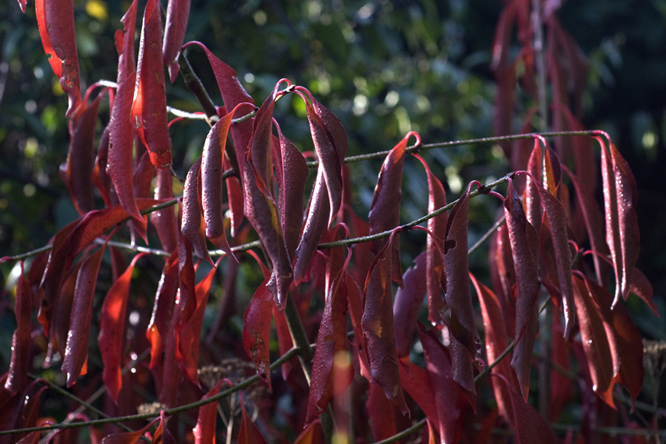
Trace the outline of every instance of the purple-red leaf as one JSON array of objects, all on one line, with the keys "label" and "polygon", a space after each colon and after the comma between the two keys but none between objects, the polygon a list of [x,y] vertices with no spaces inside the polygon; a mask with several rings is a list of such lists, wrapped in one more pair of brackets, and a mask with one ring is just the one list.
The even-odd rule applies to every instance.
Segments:
[{"label": "purple-red leaf", "polygon": [[[441,282],[442,280],[444,243],[448,216],[446,211],[428,220],[428,229],[430,234],[427,238],[426,249],[427,253],[426,282],[427,286],[429,321],[440,328],[444,323],[445,304],[442,294]],[[425,160],[420,155],[413,154],[423,165],[427,173],[429,191],[428,206],[428,213],[430,214],[446,205],[446,197],[444,189],[440,181],[431,171]]]},{"label": "purple-red leaf", "polygon": [[523,396],[526,402],[528,396],[532,354],[538,329],[538,297],[539,287],[535,247],[538,247],[538,237],[535,230],[527,220],[523,206],[522,201],[513,187],[513,181],[509,180],[507,195],[504,201],[504,208],[516,277],[516,327],[514,339],[516,344],[511,364],[515,371],[518,378]]},{"label": "purple-red leaf", "polygon": [[257,427],[252,421],[246,411],[245,405],[241,397],[241,404],[242,414],[238,439],[238,444],[265,444],[266,442],[263,436]]},{"label": "purple-red leaf", "polygon": [[21,275],[19,276],[16,288],[16,301],[14,312],[16,317],[17,327],[12,337],[11,356],[7,378],[3,387],[12,394],[17,393],[23,393],[28,384],[28,373],[31,367],[31,358],[30,354],[31,334],[32,293],[28,282],[24,275],[24,265],[22,261],[20,265],[21,271]]},{"label": "purple-red leaf", "polygon": [[[280,193],[279,210],[283,233],[289,257],[293,259],[300,241],[303,225],[303,209],[305,188],[308,175],[308,168],[305,159],[298,149],[280,132],[278,133],[281,151]],[[321,237],[321,233],[313,237]]]},{"label": "purple-red leaf", "polygon": [[[173,207],[168,207],[151,213],[150,220],[155,227],[164,250],[170,253],[177,249],[177,222]],[[157,178],[154,193],[155,200],[170,200],[174,198],[173,187],[173,177],[170,171],[165,169],[157,169]]]},{"label": "purple-red leaf", "polygon": [[127,309],[131,277],[137,260],[147,253],[141,253],[136,255],[123,274],[115,281],[105,297],[101,312],[100,323],[100,332],[98,338],[98,343],[104,367],[102,378],[112,400],[117,404],[118,400],[118,394],[122,385],[121,369],[123,360],[123,345],[126,334],[126,325]]},{"label": "purple-red leaf", "polygon": [[427,260],[427,253],[425,252],[418,255],[414,261],[414,266],[406,271],[403,276],[404,287],[398,289],[396,293],[393,308],[394,323],[400,327],[395,334],[397,352],[399,357],[408,356],[412,345],[414,332],[415,331],[420,310],[423,303],[423,299],[427,291],[426,284],[426,274],[428,270],[426,266]]},{"label": "purple-red leaf", "polygon": [[387,398],[405,414],[408,410],[400,383],[399,369],[396,351],[396,345],[394,331],[392,279],[391,278],[393,233],[384,247],[380,250],[372,264],[365,283],[364,300],[364,308],[362,318],[362,327],[365,340],[372,379],[382,387]]},{"label": "purple-red leaf", "polygon": [[69,104],[66,116],[70,116],[80,104],[81,100],[79,67],[75,34],[73,0],[66,0],[57,2],[46,0],[36,0],[35,7],[40,35],[44,49],[55,75],[60,78],[60,85],[69,98]]},{"label": "purple-red leaf", "polygon": [[167,8],[166,19],[165,33],[162,51],[164,64],[168,67],[170,78],[170,83],[174,82],[179,70],[177,59],[183,43],[189,16],[191,0],[169,0]]},{"label": "purple-red leaf", "polygon": [[161,12],[158,0],[148,0],[144,13],[139,52],[135,91],[131,112],[131,120],[134,125],[141,140],[150,152],[151,163],[158,168],[169,168],[171,164],[171,140],[168,132],[164,72],[162,60],[162,43]]},{"label": "purple-red leaf", "polygon": [[112,434],[105,436],[102,440],[100,444],[133,444],[138,443],[140,439],[156,422],[161,420],[161,418],[156,418],[147,425],[141,429],[135,431],[129,432],[124,432]]},{"label": "purple-red leaf", "polygon": [[158,286],[150,322],[146,330],[146,337],[151,344],[151,352],[150,369],[154,369],[162,359],[162,353],[164,349],[164,344],[169,334],[169,325],[178,288],[178,281],[177,252],[174,252],[166,261]]},{"label": "purple-red leaf", "polygon": [[105,248],[105,244],[84,261],[78,273],[72,306],[70,325],[62,367],[62,371],[67,377],[67,386],[71,387],[79,376],[87,374],[87,367],[88,347],[92,317],[93,300],[100,266]]},{"label": "purple-red leaf", "polygon": [[184,186],[181,228],[182,235],[191,243],[197,256],[209,263],[213,263],[208,251],[204,234],[204,230],[199,199],[199,184],[201,161],[201,157],[193,163],[188,172]]},{"label": "purple-red leaf", "polygon": [[73,202],[79,214],[83,214],[94,209],[94,202],[92,176],[94,165],[94,140],[100,101],[102,96],[100,95],[88,106],[86,93],[86,98],[70,117],[68,125],[70,137],[70,144],[65,169],[61,173],[70,193]]},{"label": "purple-red leaf", "polygon": [[[215,434],[218,402],[210,402],[200,407],[199,408],[197,423],[193,430],[193,434],[195,439],[195,444],[215,444],[216,440]],[[219,393],[220,386],[224,381],[220,380],[210,391],[203,396],[202,400],[207,399]]]},{"label": "purple-red leaf", "polygon": [[601,139],[597,138],[601,146],[601,160],[606,230],[606,240],[610,250],[616,277],[616,289],[613,303],[614,307],[622,296],[625,300],[630,290],[630,280],[638,258],[640,246],[640,237],[637,216],[635,208],[637,204],[637,191],[635,179],[627,163],[611,141],[607,148]]}]

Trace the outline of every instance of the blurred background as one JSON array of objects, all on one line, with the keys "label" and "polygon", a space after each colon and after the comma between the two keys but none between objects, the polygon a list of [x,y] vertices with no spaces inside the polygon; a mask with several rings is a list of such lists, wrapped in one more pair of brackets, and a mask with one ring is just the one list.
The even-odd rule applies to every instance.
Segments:
[{"label": "blurred background", "polygon": [[[419,1],[263,0],[193,0],[186,40],[200,40],[238,72],[239,78],[258,104],[262,102],[280,77],[309,88],[318,100],[338,115],[347,130],[351,155],[390,149],[410,130],[418,131],[425,143],[492,136],[492,109],[496,88],[490,66],[492,41],[503,2],[482,0]],[[583,97],[585,128],[607,130],[634,171],[638,183],[642,249],[639,265],[654,285],[656,302],[664,314],[666,285],[666,195],[662,181],[666,163],[666,0],[567,1],[558,13],[563,27],[574,37],[589,61],[588,85]],[[69,139],[65,117],[67,100],[50,68],[41,46],[32,3],[25,16],[11,0],[0,12],[0,256],[19,254],[47,244],[52,234],[77,217],[57,169],[66,159]],[[83,88],[100,79],[115,81],[117,58],[113,37],[129,1],[75,0],[77,39]],[[498,146],[483,145],[431,150],[426,155],[434,172],[446,182],[451,201],[471,179],[487,182],[508,173],[508,163]],[[201,151],[208,130],[204,122],[184,122],[172,128],[175,169],[181,178]],[[423,215],[427,206],[427,186],[420,163],[408,160],[403,185],[403,223]],[[275,112],[286,135],[303,150],[312,150],[304,106],[297,100],[281,100]],[[359,214],[367,214],[381,161],[356,163],[352,170],[356,184],[355,201]],[[478,237],[491,225],[499,201],[475,198],[471,214]],[[638,306],[635,321],[647,338],[666,339],[666,325]],[[200,110],[180,78],[167,89],[169,105],[188,111]],[[218,105],[221,101],[209,66],[199,49],[187,55]],[[13,263],[0,266],[0,283],[10,292]],[[12,322],[0,322],[3,354],[14,327]],[[108,122],[108,103],[102,102],[101,121]],[[7,298],[2,298],[0,313],[6,313]],[[513,125],[517,133],[522,123],[518,115]],[[138,29],[145,1],[139,3]],[[409,233],[403,247],[409,254]],[[481,253],[472,260],[487,260]]]}]

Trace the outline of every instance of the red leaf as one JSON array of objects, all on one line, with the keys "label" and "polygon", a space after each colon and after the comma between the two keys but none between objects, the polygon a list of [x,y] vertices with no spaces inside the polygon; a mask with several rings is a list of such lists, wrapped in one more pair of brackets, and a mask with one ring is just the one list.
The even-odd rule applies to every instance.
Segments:
[{"label": "red leaf", "polygon": [[[446,235],[446,230],[448,214],[444,212],[428,220],[428,229],[431,234],[427,238],[427,256],[426,279],[427,285],[429,321],[440,328],[444,323],[445,302],[442,296],[442,283],[444,242]],[[428,209],[429,214],[446,205],[446,196],[442,184],[432,172],[424,159],[417,155],[413,154],[422,163],[427,173],[429,190]]]},{"label": "red leaf", "polygon": [[87,365],[88,347],[92,317],[93,301],[98,274],[105,248],[103,246],[84,261],[78,273],[72,306],[70,325],[65,352],[61,371],[67,375],[67,386],[71,387],[79,376],[87,373]]},{"label": "red leaf", "polygon": [[164,344],[169,332],[169,325],[178,288],[178,281],[177,252],[175,252],[166,260],[155,298],[151,319],[146,330],[146,337],[151,344],[151,353],[150,370],[154,369],[162,359],[162,352],[164,348]]},{"label": "red leaf", "polygon": [[67,0],[60,2],[56,2],[45,0],[36,0],[35,5],[36,14],[41,40],[50,64],[56,76],[60,78],[60,85],[69,98],[69,104],[66,116],[70,116],[81,103],[79,68],[75,32],[73,0]]},{"label": "red leaf", "polygon": [[315,352],[313,363],[306,419],[306,425],[317,418],[330,402],[332,398],[347,389],[353,378],[353,369],[348,361],[347,346],[347,295],[346,272],[351,256],[351,248],[347,249],[347,257],[344,256],[344,247],[336,247],[329,251],[326,275],[326,300],[323,314],[319,327]]},{"label": "red leaf", "polygon": [[[299,244],[303,227],[303,209],[305,188],[309,170],[304,157],[298,150],[280,131],[279,136],[282,167],[281,176],[279,209],[281,222],[288,254],[290,258],[294,258],[296,249]],[[321,238],[321,234],[312,237]]]},{"label": "red leaf", "polygon": [[515,271],[508,233],[507,224],[502,224],[497,230],[496,234],[492,239],[489,251],[489,261],[492,284],[493,289],[505,314],[504,320],[507,332],[515,332],[515,294],[513,290],[516,280]]},{"label": "red leaf", "polygon": [[264,438],[261,433],[257,427],[252,421],[246,411],[244,402],[241,397],[241,404],[242,414],[240,428],[238,438],[238,444],[265,444],[266,442]]},{"label": "red leaf", "polygon": [[168,132],[164,73],[161,48],[162,44],[161,13],[158,0],[148,0],[144,14],[139,51],[138,66],[134,98],[131,113],[131,119],[142,141],[149,151],[151,162],[156,168],[169,168],[171,164],[171,140]]},{"label": "red leaf", "polygon": [[[200,407],[199,408],[197,423],[193,430],[193,434],[195,439],[195,444],[215,444],[216,440],[215,432],[216,426],[217,411],[218,403],[216,402],[210,402]],[[220,385],[225,381],[221,380],[213,388],[200,399],[202,400],[209,399],[209,398],[218,394],[220,389]]]},{"label": "red leaf", "polygon": [[20,8],[23,13],[25,13],[26,10],[26,6],[27,0],[18,0],[18,3]]},{"label": "red leaf", "polygon": [[364,294],[364,306],[362,318],[362,325],[363,333],[367,346],[367,352],[372,379],[382,387],[387,398],[405,414],[408,412],[399,378],[399,372],[394,331],[392,282],[391,277],[392,247],[394,231],[384,247],[380,250],[372,264],[366,280]]},{"label": "red leaf", "polygon": [[392,405],[387,403],[387,398],[381,386],[374,381],[370,381],[368,397],[366,404],[370,425],[373,437],[377,442],[394,436],[398,432],[397,419],[395,414],[396,410]]},{"label": "red leaf", "polygon": [[16,287],[16,303],[14,308],[14,312],[16,317],[17,327],[12,337],[11,356],[7,377],[4,387],[10,394],[23,393],[28,385],[28,373],[31,368],[31,356],[30,352],[31,340],[32,293],[27,280],[24,275],[24,265],[22,260],[20,265],[21,271]]},{"label": "red leaf", "polygon": [[135,130],[130,118],[136,80],[136,71],[134,51],[134,38],[137,10],[137,1],[134,0],[122,19],[124,32],[119,30],[115,32],[116,44],[119,55],[116,96],[111,111],[111,119],[109,123],[109,148],[107,172],[113,183],[121,204],[131,216],[141,222],[142,218],[136,205],[132,175],[132,155]]},{"label": "red leaf", "polygon": [[416,328],[419,314],[427,289],[425,276],[428,270],[426,266],[427,257],[427,253],[423,252],[414,261],[414,266],[408,269],[403,276],[404,287],[398,288],[393,305],[394,324],[400,326],[395,333],[397,352],[398,357],[408,356],[412,345],[414,332]]},{"label": "red leaf", "polygon": [[[544,211],[549,223],[550,235],[553,244],[555,263],[557,270],[557,277],[562,300],[565,322],[565,337],[570,337],[575,320],[575,312],[573,309],[573,293],[571,273],[571,253],[568,242],[568,236],[565,213],[561,203],[549,192],[541,186],[535,184],[535,188],[539,195]],[[532,176],[530,182],[535,180]]]},{"label": "red leaf", "polygon": [[332,222],[340,207],[342,200],[342,163],[347,150],[347,138],[344,129],[335,115],[316,101],[308,91],[302,88],[297,88],[298,92],[306,91],[312,104],[301,94],[305,102],[312,138],[326,185],[330,208],[327,225]]},{"label": "red leaf", "polygon": [[653,294],[653,289],[652,285],[645,275],[637,268],[634,268],[631,278],[630,285],[630,291],[635,294],[649,306],[652,311],[658,318],[660,317],[659,312],[655,304],[652,300]]},{"label": "red leaf", "polygon": [[529,444],[533,443],[550,444],[555,444],[555,438],[551,429],[543,418],[530,404],[525,402],[519,394],[511,390],[504,378],[499,376],[495,378],[502,382],[499,384],[504,384],[507,391],[510,395],[512,409],[515,420],[513,426],[515,433],[515,439],[517,444]]},{"label": "red leaf", "polygon": [[272,117],[275,98],[278,92],[280,81],[257,113],[250,150],[247,155],[243,173],[245,190],[245,212],[248,219],[257,232],[272,263],[273,269],[272,275],[267,285],[273,295],[278,306],[282,306],[286,299],[289,287],[293,279],[293,273],[290,259],[287,252],[272,189],[272,162],[271,158],[272,144]]},{"label": "red leaf", "polygon": [[225,152],[227,137],[233,116],[238,107],[235,107],[232,111],[216,122],[207,135],[203,150],[201,164],[201,180],[203,213],[206,227],[206,236],[218,247],[231,254],[224,229],[224,216],[222,207],[223,169],[223,160]]},{"label": "red leaf", "polygon": [[164,64],[168,67],[171,83],[174,82],[179,70],[177,59],[183,43],[189,16],[191,0],[169,0],[167,8],[166,19],[165,33],[162,51]]},{"label": "red leaf", "polygon": [[609,247],[616,275],[616,292],[612,303],[614,307],[622,296],[625,300],[630,290],[630,280],[638,258],[640,246],[640,236],[635,208],[638,203],[636,183],[628,164],[611,141],[607,149],[602,140],[597,138],[601,146],[601,159],[606,229],[606,240]]},{"label": "red leaf", "polygon": [[642,336],[635,326],[627,309],[621,305],[616,305],[611,311],[610,304],[613,296],[604,288],[585,278],[585,283],[589,292],[593,296],[600,314],[604,321],[604,325],[609,344],[613,362],[613,383],[619,382],[626,386],[634,401],[642,391],[644,371],[643,364],[643,351]]},{"label": "red leaf", "polygon": [[316,251],[318,245],[328,225],[327,219],[330,207],[329,201],[327,198],[327,189],[325,181],[323,168],[319,168],[317,174],[310,199],[308,213],[303,229],[301,238],[295,253],[294,270],[294,279],[296,283],[300,283],[305,277],[311,261]]},{"label": "red leaf", "polygon": [[188,172],[184,186],[181,228],[182,235],[191,243],[197,256],[209,263],[213,263],[208,251],[204,234],[204,230],[199,199],[199,187],[200,177],[201,157],[193,163]]},{"label": "red leaf", "polygon": [[[454,337],[463,344],[469,353],[469,362],[473,360],[480,341],[475,325],[469,281],[468,240],[468,226],[469,194],[473,185],[478,185],[478,182],[471,182],[452,210],[449,216],[446,229],[446,237],[444,257],[444,272],[446,279],[446,301],[451,311],[451,332]],[[454,361],[454,365],[462,364]]]},{"label": "red leaf", "polygon": [[101,196],[107,208],[118,203],[116,192],[110,177],[106,170],[108,163],[109,135],[110,129],[108,125],[103,131],[97,151],[92,179]]},{"label": "red leaf", "polygon": [[94,209],[94,202],[92,176],[94,164],[94,140],[101,94],[88,106],[86,94],[86,98],[70,117],[68,124],[70,139],[70,145],[64,172],[63,179],[66,183],[74,204],[79,214],[83,214]]},{"label": "red leaf", "polygon": [[354,344],[356,349],[361,375],[368,380],[372,380],[369,361],[368,358],[366,341],[363,332],[362,321],[364,301],[364,297],[363,292],[353,276],[349,273],[346,275],[348,295],[347,294],[348,308],[354,333]]},{"label": "red leaf", "polygon": [[205,309],[208,301],[211,286],[221,257],[215,265],[205,277],[196,285],[194,295],[196,299],[196,304],[193,311],[189,317],[185,313],[181,316],[178,328],[179,362],[183,367],[185,375],[196,385],[198,385],[198,376],[197,374],[199,347]]},{"label": "red leaf", "polygon": [[401,383],[404,389],[417,404],[428,418],[435,420],[438,418],[437,405],[435,402],[435,393],[432,386],[432,382],[427,371],[423,368],[409,361],[409,357],[405,356],[400,359],[399,363]]},{"label": "red leaf", "polygon": [[141,429],[136,431],[130,432],[124,432],[112,434],[105,436],[102,440],[100,444],[133,444],[138,443],[140,439],[155,423],[162,418],[156,418],[147,425]]},{"label": "red leaf", "polygon": [[504,201],[504,207],[508,232],[509,236],[516,276],[516,314],[515,347],[511,363],[519,380],[521,391],[526,402],[528,397],[532,354],[538,330],[538,297],[539,287],[535,246],[538,246],[538,237],[535,230],[527,220],[521,200],[513,186],[512,180],[509,179],[507,195]]},{"label": "red leaf", "polygon": [[454,379],[454,369],[452,365],[452,357],[447,349],[437,340],[432,331],[426,332],[422,327],[418,331],[420,340],[423,346],[428,375],[433,391],[434,402],[436,406],[437,416],[429,418],[437,423],[442,443],[458,442],[461,432],[461,415],[465,405],[465,400],[460,386]]},{"label": "red leaf", "polygon": [[147,253],[141,253],[136,255],[123,274],[115,281],[105,297],[101,312],[100,323],[100,332],[98,338],[98,343],[104,367],[102,378],[112,400],[117,404],[119,391],[122,385],[121,369],[123,361],[123,345],[126,334],[126,326],[127,308],[131,278],[137,260]]},{"label": "red leaf", "polygon": [[[177,222],[173,207],[168,207],[151,213],[150,219],[157,231],[161,243],[164,250],[170,253],[176,250],[177,246]],[[173,187],[173,176],[169,170],[161,169],[157,169],[157,179],[155,187],[154,196],[156,200],[171,200],[174,198]]]},{"label": "red leaf", "polygon": [[[469,274],[479,299],[485,332],[485,342],[486,354],[488,363],[495,363],[499,357],[508,347],[508,335],[505,327],[504,316],[500,303],[497,297],[489,288],[478,281],[474,276]],[[510,395],[504,385],[500,384],[493,380],[492,385],[499,412],[509,422],[513,423]],[[510,364],[508,360],[503,359],[491,370],[493,374],[502,374],[510,383],[510,390],[519,391],[520,388]]]},{"label": "red leaf", "polygon": [[258,262],[264,273],[264,280],[254,294],[244,314],[243,331],[243,345],[247,355],[255,365],[259,376],[270,388],[270,358],[269,354],[271,319],[273,305],[271,294],[267,286],[268,280],[268,271],[259,260]]},{"label": "red leaf", "polygon": [[325,444],[326,442],[320,420],[315,420],[309,425],[305,429],[296,439],[293,444]]},{"label": "red leaf", "polygon": [[602,317],[596,305],[593,297],[582,278],[576,273],[574,277],[574,299],[580,326],[581,339],[593,385],[592,390],[611,406],[615,406],[612,396],[613,362],[607,335]]}]

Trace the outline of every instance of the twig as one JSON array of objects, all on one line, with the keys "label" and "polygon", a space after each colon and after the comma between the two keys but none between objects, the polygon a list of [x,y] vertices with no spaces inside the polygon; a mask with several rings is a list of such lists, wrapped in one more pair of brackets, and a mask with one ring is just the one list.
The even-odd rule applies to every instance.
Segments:
[{"label": "twig", "polygon": [[500,226],[504,224],[506,220],[506,216],[502,216],[502,218],[495,223],[473,246],[468,249],[468,255],[472,254],[476,249],[480,247],[480,245],[488,239],[494,232],[498,230]]}]

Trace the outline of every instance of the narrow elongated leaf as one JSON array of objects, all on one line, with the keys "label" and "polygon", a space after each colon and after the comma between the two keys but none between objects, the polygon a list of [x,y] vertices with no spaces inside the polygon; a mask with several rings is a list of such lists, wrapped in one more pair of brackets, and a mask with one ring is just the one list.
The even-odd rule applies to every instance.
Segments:
[{"label": "narrow elongated leaf", "polygon": [[162,51],[164,64],[168,67],[170,78],[170,83],[174,82],[179,70],[177,59],[183,43],[189,16],[191,0],[169,0],[167,8],[166,19],[165,33]]},{"label": "narrow elongated leaf", "polygon": [[437,405],[435,402],[435,393],[432,386],[432,383],[427,370],[409,361],[409,356],[404,356],[399,359],[400,377],[401,383],[404,389],[417,404],[428,418],[438,418]]},{"label": "narrow elongated leaf", "polygon": [[423,252],[414,261],[414,266],[406,271],[403,277],[404,287],[398,288],[393,305],[394,324],[401,327],[396,330],[395,335],[398,357],[408,356],[411,348],[419,314],[427,290],[426,283],[426,274],[429,272],[426,266],[427,260],[427,253]]},{"label": "narrow elongated leaf", "polygon": [[[427,285],[429,321],[440,328],[444,323],[445,302],[442,296],[443,259],[444,245],[448,215],[444,212],[428,220],[428,229],[432,235],[427,236],[426,246],[427,256],[426,281]],[[446,197],[444,189],[440,181],[431,171],[425,160],[418,155],[414,155],[423,165],[427,174],[429,194],[428,201],[428,210],[429,214],[446,205]]]},{"label": "narrow elongated leaf", "polygon": [[468,239],[468,228],[469,194],[473,185],[478,185],[478,182],[471,182],[468,186],[456,205],[452,209],[447,222],[444,258],[444,272],[446,279],[446,291],[445,295],[446,301],[451,311],[451,332],[464,346],[468,350],[470,363],[475,356],[477,347],[480,342],[474,322],[474,317],[469,280]]},{"label": "narrow elongated leaf", "polygon": [[320,421],[316,420],[306,427],[300,435],[298,436],[294,442],[294,444],[325,444],[326,441]]},{"label": "narrow elongated leaf", "polygon": [[301,237],[303,221],[303,209],[305,188],[308,175],[308,168],[304,157],[298,150],[280,131],[279,136],[282,166],[281,176],[279,210],[283,233],[289,257],[293,259]]},{"label": "narrow elongated leaf", "polygon": [[197,373],[200,338],[203,325],[204,315],[205,310],[208,300],[213,279],[215,275],[221,256],[215,265],[211,270],[195,287],[195,291],[196,305],[192,314],[188,317],[181,317],[178,329],[179,361],[183,368],[186,376],[196,385],[198,385],[198,377]]},{"label": "narrow elongated leaf", "polygon": [[259,376],[269,387],[271,386],[270,373],[270,358],[269,354],[271,319],[273,305],[271,294],[267,286],[269,279],[269,272],[261,262],[257,260],[264,274],[264,280],[255,292],[244,314],[243,331],[243,346],[247,355],[255,365]]},{"label": "narrow elongated leaf", "polygon": [[372,264],[366,280],[364,294],[364,308],[362,318],[362,327],[365,340],[372,379],[382,387],[387,398],[404,413],[408,412],[400,382],[394,330],[394,323],[392,306],[393,298],[391,272],[393,233],[384,247],[380,250]]},{"label": "narrow elongated leaf", "polygon": [[519,393],[512,391],[505,379],[500,376],[495,376],[500,384],[504,384],[507,391],[510,395],[511,405],[513,412],[514,423],[512,424],[515,432],[515,439],[517,444],[528,444],[533,443],[552,444],[556,443],[552,430],[541,415],[530,404],[525,402]]},{"label": "narrow elongated leaf", "polygon": [[371,429],[373,437],[376,441],[387,439],[395,435],[399,430],[397,424],[396,410],[393,405],[387,403],[387,398],[385,393],[380,385],[374,381],[370,381],[368,397],[366,404],[366,410],[368,414]]},{"label": "narrow elongated leaf", "polygon": [[280,81],[257,113],[250,150],[247,155],[243,172],[245,192],[245,213],[248,219],[257,232],[271,260],[273,269],[271,277],[267,284],[278,306],[282,306],[286,299],[289,287],[293,279],[293,273],[290,259],[286,249],[272,186],[272,162],[271,158],[272,144],[272,117],[274,106],[274,101],[278,91]]},{"label": "narrow elongated leaf", "polygon": [[70,325],[62,367],[62,371],[67,377],[67,386],[71,387],[79,376],[87,373],[88,346],[92,316],[93,299],[99,271],[105,246],[103,246],[85,260],[78,273],[72,306]]},{"label": "narrow elongated leaf", "polygon": [[141,253],[136,255],[123,274],[114,283],[107,293],[102,306],[100,321],[100,332],[98,338],[98,343],[104,367],[102,378],[112,400],[117,404],[118,400],[118,394],[122,385],[121,369],[123,362],[123,345],[126,334],[126,327],[127,309],[131,277],[138,259],[146,254]]},{"label": "narrow elongated leaf", "polygon": [[28,385],[28,373],[31,367],[30,357],[31,335],[32,293],[28,282],[24,274],[24,265],[22,261],[20,265],[21,272],[16,285],[16,302],[14,310],[16,318],[17,327],[12,336],[11,355],[7,377],[3,387],[11,394],[22,393]]},{"label": "narrow elongated leaf", "polygon": [[199,199],[199,181],[200,177],[201,157],[193,163],[188,172],[184,186],[181,228],[182,235],[191,243],[197,256],[206,261],[212,264],[212,260],[209,254],[204,235],[204,230]]},{"label": "narrow elongated leaf", "polygon": [[306,423],[313,421],[326,407],[334,396],[338,395],[348,387],[353,377],[353,369],[347,358],[347,299],[346,270],[352,255],[349,247],[345,258],[343,247],[336,247],[329,252],[326,274],[326,299],[324,311],[320,325],[313,363],[307,412]]},{"label": "narrow elongated leaf", "polygon": [[[488,363],[495,363],[508,346],[508,335],[505,327],[504,316],[500,303],[497,297],[489,288],[478,281],[474,276],[469,274],[476,291],[480,304],[485,333],[485,346]],[[514,422],[512,415],[511,400],[504,385],[497,383],[493,378],[492,385],[499,412],[510,423]],[[503,359],[492,368],[492,373],[503,375],[510,383],[510,390],[519,391],[520,389],[508,359]]]},{"label": "narrow elongated leaf", "polygon": [[42,44],[50,64],[55,74],[59,78],[62,89],[68,96],[69,104],[66,116],[69,117],[81,103],[79,66],[75,34],[73,0],[65,0],[61,2],[55,2],[47,0],[35,0],[35,10]]},{"label": "narrow elongated leaf", "polygon": [[164,344],[169,334],[169,325],[178,288],[178,279],[177,252],[174,252],[166,261],[164,267],[158,286],[151,317],[149,324],[146,330],[146,337],[151,344],[151,351],[150,370],[154,369],[161,361],[164,348]]},{"label": "narrow elongated leaf", "polygon": [[[151,213],[150,220],[155,227],[164,250],[171,253],[177,249],[177,222],[173,207],[168,207],[161,210]],[[156,200],[170,200],[174,198],[173,187],[173,176],[169,170],[162,169],[158,169],[154,196]],[[205,256],[201,258],[205,259]]]},{"label": "narrow elongated leaf", "polygon": [[423,346],[428,375],[433,391],[433,396],[437,411],[437,416],[430,419],[437,422],[442,443],[457,442],[461,433],[461,415],[465,405],[465,400],[460,386],[454,379],[454,369],[452,363],[452,357],[447,350],[437,339],[432,332],[426,332],[422,327],[418,331],[420,340]]},{"label": "narrow elongated leaf", "polygon": [[92,181],[98,190],[107,208],[118,203],[117,195],[111,179],[106,170],[108,163],[109,135],[111,129],[108,125],[103,132],[100,140],[94,165]]},{"label": "narrow elongated leaf", "polygon": [[201,174],[202,204],[207,237],[218,247],[230,253],[231,252],[224,229],[224,216],[222,207],[223,169],[223,160],[225,152],[227,137],[233,116],[238,106],[216,122],[207,135],[203,150],[201,164]]},{"label": "narrow elongated leaf", "polygon": [[124,432],[112,434],[106,436],[102,439],[101,444],[133,444],[137,443],[144,434],[158,421],[160,421],[160,418],[156,418],[144,427],[138,430],[131,432]]},{"label": "narrow elongated leaf", "polygon": [[131,120],[135,127],[140,138],[149,151],[151,163],[158,168],[169,168],[171,164],[171,140],[168,132],[164,72],[162,61],[162,42],[161,13],[158,0],[148,0],[144,13],[139,50],[138,65],[135,90],[131,113]]},{"label": "narrow elongated leaf", "polygon": [[625,300],[630,290],[630,280],[637,261],[640,247],[640,237],[636,212],[637,198],[636,182],[628,164],[611,141],[607,148],[600,138],[597,138],[601,146],[601,159],[605,217],[606,225],[606,240],[609,247],[616,275],[616,289],[613,303],[614,307],[622,296]]},{"label": "narrow elongated leaf", "polygon": [[[195,439],[195,444],[215,444],[216,440],[215,434],[217,414],[217,402],[211,402],[200,407],[199,408],[197,423],[193,430],[193,434]],[[202,400],[207,399],[219,393],[220,387],[224,381],[220,380],[212,389],[203,396]]]},{"label": "narrow elongated leaf", "polygon": [[79,214],[83,214],[94,209],[94,205],[92,175],[94,166],[94,139],[101,94],[88,106],[86,94],[86,98],[71,116],[68,123],[70,138],[70,145],[66,163],[63,173],[63,177],[72,198],[73,203]]},{"label": "narrow elongated leaf", "polygon": [[252,421],[247,413],[244,402],[241,397],[241,408],[242,412],[239,435],[238,436],[238,444],[265,444],[266,442],[263,436],[257,427]]},{"label": "narrow elongated leaf", "polygon": [[532,354],[538,329],[538,295],[539,287],[535,247],[538,246],[538,237],[535,230],[527,220],[522,202],[513,186],[512,180],[509,180],[507,195],[504,201],[505,216],[511,247],[516,276],[516,328],[514,338],[516,344],[511,363],[518,377],[522,394],[526,402],[528,397]]},{"label": "narrow elongated leaf", "polygon": [[580,326],[581,339],[592,381],[593,391],[603,399],[607,404],[614,406],[612,395],[613,365],[613,360],[603,320],[593,298],[584,281],[579,275],[574,274],[574,299]]}]

